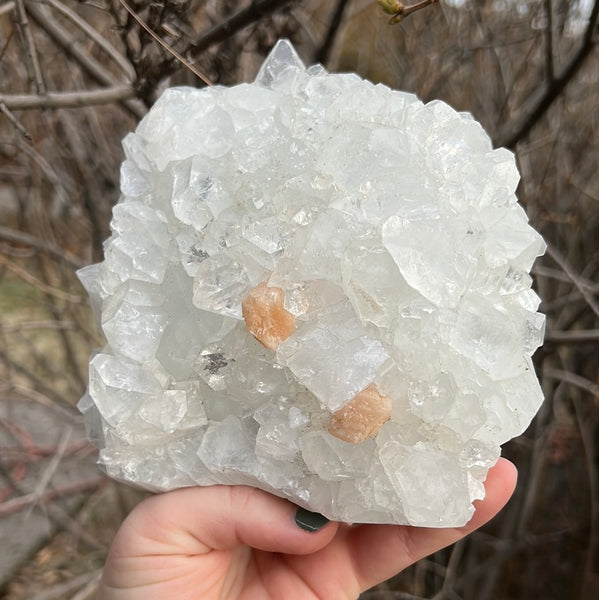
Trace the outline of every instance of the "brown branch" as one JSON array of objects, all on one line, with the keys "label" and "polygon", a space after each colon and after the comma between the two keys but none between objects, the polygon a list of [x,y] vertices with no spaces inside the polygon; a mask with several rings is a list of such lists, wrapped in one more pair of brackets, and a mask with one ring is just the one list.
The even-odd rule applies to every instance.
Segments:
[{"label": "brown branch", "polygon": [[119,51],[118,51],[97,31],[76,13],[58,0],[37,0],[48,5],[61,14],[87,35],[102,51],[116,63],[130,81],[134,80],[135,76],[135,72],[132,66]]},{"label": "brown branch", "polygon": [[26,140],[31,141],[32,137],[28,130],[27,130],[13,114],[2,100],[0,100],[0,110],[7,118],[15,128]]},{"label": "brown branch", "polygon": [[267,15],[289,3],[292,0],[254,0],[251,4],[198,36],[190,46],[191,53],[194,58],[208,48],[225,40],[237,32],[243,29]]},{"label": "brown branch", "polygon": [[28,506],[40,510],[57,525],[89,545],[93,549],[103,551],[105,547],[91,535],[58,504],[51,501],[68,495],[83,493],[107,484],[108,480],[104,477],[98,477],[68,484],[56,489],[46,491],[42,494],[26,491],[22,484],[15,480],[11,473],[7,472],[2,463],[0,463],[0,472],[6,480],[9,488],[21,496],[0,504],[0,516],[11,514]]},{"label": "brown branch", "polygon": [[213,82],[180,54],[157,35],[133,10],[124,0],[118,0],[119,2],[137,23],[167,52],[173,56],[195,75],[197,77],[207,85],[212,85]]},{"label": "brown branch", "polygon": [[[16,382],[12,382],[8,384],[0,383],[0,392],[4,401],[12,399],[21,402],[24,400],[33,402],[49,409],[61,415],[64,420],[76,424],[80,424],[81,416],[75,407],[66,403],[61,395],[57,395],[53,399],[54,391],[48,388],[43,394],[41,390],[45,387],[41,380],[34,380],[33,383],[38,384],[35,389],[26,386]],[[0,358],[18,373],[26,376],[32,378],[28,371],[13,361],[11,361],[9,356],[0,349]],[[41,387],[38,383],[42,383]]]},{"label": "brown branch", "polygon": [[[47,6],[39,6],[31,2],[28,6],[28,12],[36,22],[58,46],[62,48],[91,78],[101,85],[116,88],[121,87],[109,71],[104,68],[99,62],[91,57],[82,50],[79,43],[72,37],[68,31],[56,22]],[[120,101],[134,117],[141,118],[145,115],[146,111],[142,104],[130,97],[129,97]]]},{"label": "brown branch", "polygon": [[314,62],[323,64],[324,66],[326,64],[343,20],[343,15],[350,0],[338,0],[337,6],[329,24],[325,38],[321,46],[316,53],[314,57]]},{"label": "brown branch", "polygon": [[85,529],[69,516],[67,512],[51,501],[67,496],[87,492],[106,484],[108,480],[104,477],[96,477],[91,479],[80,481],[47,491],[41,496],[35,493],[27,493],[13,499],[0,504],[0,518],[19,511],[28,506],[38,506],[42,504],[46,513],[59,525],[84,541],[91,547],[97,550],[103,550],[104,546],[88,533]]},{"label": "brown branch", "polygon": [[[24,330],[33,330],[44,329],[55,330],[59,329],[72,330],[76,329],[76,324],[71,321],[60,321],[47,320],[43,321],[26,321],[8,324],[0,323],[0,332],[5,333],[11,333],[20,332]],[[3,448],[0,447],[1,452]]]},{"label": "brown branch", "polygon": [[545,29],[545,57],[546,77],[547,81],[553,81],[555,77],[553,54],[553,5],[552,0],[545,0],[545,10],[547,22]]},{"label": "brown branch", "polygon": [[518,116],[499,133],[495,141],[497,146],[504,146],[511,149],[520,141],[526,137],[563,91],[582,66],[596,45],[593,39],[599,16],[599,0],[595,0],[581,46],[562,70],[556,77],[546,82],[545,86],[535,89],[518,112]]},{"label": "brown branch", "polygon": [[45,108],[73,108],[125,101],[135,97],[135,90],[129,85],[118,85],[113,87],[93,90],[81,90],[66,92],[50,92],[44,95],[26,94],[4,95],[0,94],[0,103],[4,103],[9,110],[25,110]]},{"label": "brown branch", "polygon": [[81,268],[87,264],[84,261],[71,253],[24,232],[19,231],[0,225],[0,238],[12,243],[21,244],[34,248],[39,251],[56,258],[64,262],[72,268]]},{"label": "brown branch", "polygon": [[12,0],[8,2],[3,3],[5,4],[0,5],[0,16],[9,13],[13,11],[15,7],[15,3],[14,0]]},{"label": "brown branch", "polygon": [[28,64],[33,77],[36,90],[38,94],[45,94],[46,88],[42,74],[41,68],[37,51],[27,16],[23,0],[16,0],[16,10],[18,17],[17,23],[22,30],[25,40],[27,65]]},{"label": "brown branch", "polygon": [[[41,461],[56,454],[57,450],[57,445],[52,444],[40,445],[32,444],[26,449],[21,446],[10,446],[4,445],[0,447],[0,453],[3,463],[6,467],[12,467],[17,460],[23,460],[28,463]],[[79,458],[83,456],[88,456],[97,452],[96,448],[86,440],[79,440],[68,445],[64,450],[63,456],[67,457],[76,456]]]},{"label": "brown branch", "polygon": [[599,342],[599,329],[592,329],[590,330],[570,330],[564,331],[558,330],[552,331],[548,331],[545,336],[545,343],[551,342],[561,344],[593,343]]},{"label": "brown branch", "polygon": [[[584,299],[595,315],[599,317],[599,305],[589,290],[581,279],[571,268],[566,260],[556,248],[551,245],[547,245],[547,253],[559,266],[580,292]],[[597,5],[599,6],[599,0]]]},{"label": "brown branch", "polygon": [[389,20],[389,24],[398,24],[410,15],[431,5],[439,2],[439,0],[422,0],[416,4],[408,6],[406,6],[398,0],[378,0],[378,4],[385,13],[392,15]]},{"label": "brown branch", "polygon": [[543,371],[543,376],[553,380],[560,381],[574,386],[589,393],[598,399],[599,396],[599,386],[586,378],[571,372],[560,369],[550,368],[545,368]]},{"label": "brown branch", "polygon": [[45,283],[34,276],[24,268],[0,255],[0,265],[5,267],[28,284],[48,295],[71,303],[79,304],[84,302],[83,296],[76,294],[72,294],[61,289]]}]

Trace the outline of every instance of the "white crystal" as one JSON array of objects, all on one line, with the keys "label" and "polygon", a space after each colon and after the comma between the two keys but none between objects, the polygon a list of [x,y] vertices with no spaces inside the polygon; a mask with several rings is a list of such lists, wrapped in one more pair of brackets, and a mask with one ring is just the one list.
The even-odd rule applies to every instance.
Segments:
[{"label": "white crystal", "polygon": [[[443,526],[462,526],[472,514],[472,502],[483,497],[485,476],[499,455],[500,445],[526,428],[543,400],[530,357],[543,339],[544,322],[528,271],[545,246],[514,197],[519,177],[512,152],[493,148],[479,123],[441,102],[422,103],[415,96],[364,81],[355,74],[331,75],[319,66],[306,69],[290,43],[279,41],[253,83],[229,87],[168,89],[123,144],[126,158],[121,169],[121,198],[115,207],[104,262],[81,270],[80,276],[105,335],[107,346],[90,359],[89,388],[80,403],[92,441],[100,447],[100,462],[110,476],[153,490],[222,483],[254,485],[341,521]],[[371,436],[354,445],[330,433],[362,430]],[[381,411],[362,427],[379,402]],[[251,293],[253,316],[244,313]]]},{"label": "white crystal", "polygon": [[323,408],[334,411],[339,409],[373,381],[379,368],[389,357],[381,342],[369,337],[357,318],[349,303],[345,302],[315,315],[314,323],[299,327],[297,332],[281,344],[277,352],[277,360],[288,368],[299,382],[308,388],[318,399]]}]

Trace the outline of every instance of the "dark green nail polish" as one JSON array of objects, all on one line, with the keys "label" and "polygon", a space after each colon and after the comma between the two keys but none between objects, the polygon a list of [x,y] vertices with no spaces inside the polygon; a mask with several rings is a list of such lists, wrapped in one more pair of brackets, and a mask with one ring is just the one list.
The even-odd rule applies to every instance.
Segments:
[{"label": "dark green nail polish", "polygon": [[295,521],[298,526],[306,531],[313,532],[317,531],[329,522],[327,518],[320,514],[315,512],[311,512],[305,509],[299,508],[296,513],[295,517]]}]

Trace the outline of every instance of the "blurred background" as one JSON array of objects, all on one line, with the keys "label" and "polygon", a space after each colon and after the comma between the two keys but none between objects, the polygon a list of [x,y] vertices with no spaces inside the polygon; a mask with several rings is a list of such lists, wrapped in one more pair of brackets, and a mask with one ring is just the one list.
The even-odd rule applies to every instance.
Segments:
[{"label": "blurred background", "polygon": [[263,58],[279,37],[291,38],[306,63],[322,62],[330,71],[354,71],[370,80],[418,94],[424,101],[440,98],[459,110],[469,111],[484,125],[496,145],[515,151],[522,176],[518,195],[531,220],[548,242],[547,254],[534,265],[534,281],[547,317],[546,342],[534,358],[547,400],[526,433],[505,446],[504,453],[521,471],[516,495],[497,519],[459,544],[426,559],[364,595],[363,599],[589,600],[599,598],[599,31],[599,0],[415,0],[382,2],[395,17],[373,0],[152,0],[0,0],[0,549],[0,597],[9,600],[85,600],[93,596],[110,541],[120,522],[144,494],[102,477],[75,406],[86,386],[88,354],[103,343],[74,270],[102,259],[102,241],[108,236],[111,208],[119,197],[120,140],[132,129],[165,87],[176,85],[232,84],[252,80]]}]

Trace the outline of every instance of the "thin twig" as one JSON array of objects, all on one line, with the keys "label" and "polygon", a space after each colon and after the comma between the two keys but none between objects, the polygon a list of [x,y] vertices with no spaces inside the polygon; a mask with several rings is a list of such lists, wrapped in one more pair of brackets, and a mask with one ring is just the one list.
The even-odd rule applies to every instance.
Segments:
[{"label": "thin twig", "polygon": [[29,22],[25,8],[24,0],[16,0],[16,7],[18,18],[18,23],[22,30],[25,38],[27,63],[29,63],[37,94],[43,94],[47,91],[43,78],[38,55],[34,39],[29,26]]},{"label": "thin twig", "polygon": [[64,430],[58,444],[56,452],[51,458],[44,470],[33,492],[39,499],[43,498],[45,493],[47,493],[47,488],[59,465],[62,460],[73,430],[71,426],[67,426]]},{"label": "thin twig", "polygon": [[[2,349],[0,349],[0,360],[9,365],[11,370],[17,375],[21,375],[28,379],[33,385],[35,389],[31,389],[20,386],[13,381],[11,381],[8,387],[17,390],[21,387],[24,391],[20,394],[44,405],[59,411],[64,415],[71,420],[77,422],[79,421],[75,408],[67,402],[63,396],[47,384],[44,379],[38,376],[35,370],[16,361],[11,357]],[[0,385],[0,389],[6,386]],[[6,396],[2,399],[6,400]]]},{"label": "thin twig", "polygon": [[98,569],[93,571],[85,573],[43,591],[30,598],[30,600],[61,600],[67,596],[64,595],[69,594],[78,589],[81,590],[74,596],[69,596],[70,600],[74,600],[82,591],[86,590],[91,583],[97,586],[102,573],[102,569]]},{"label": "thin twig", "polygon": [[326,65],[341,25],[343,21],[343,16],[346,8],[350,0],[338,0],[334,13],[329,24],[325,38],[321,46],[314,56],[314,62],[320,63]]},{"label": "thin twig", "polygon": [[15,4],[14,0],[5,3],[0,6],[0,16],[1,16],[8,13],[13,11],[15,8]]},{"label": "thin twig", "polygon": [[[573,280],[566,274],[562,270],[538,264],[535,264],[532,271],[533,274],[538,277],[543,277],[569,283]],[[577,276],[579,285],[584,287],[592,293],[599,293],[599,284],[580,275]]]},{"label": "thin twig", "polygon": [[41,496],[34,492],[22,495],[4,502],[0,504],[0,517],[4,517],[12,513],[18,512],[31,505],[35,505],[39,503],[45,504],[53,500],[63,497],[88,491],[96,488],[106,483],[107,479],[104,477],[96,477],[94,478],[77,482],[44,492]]},{"label": "thin twig", "polygon": [[463,539],[457,542],[452,548],[441,590],[433,596],[432,600],[441,600],[455,593],[453,589],[457,575],[457,570],[465,550],[465,540]]},{"label": "thin twig", "polygon": [[[124,92],[119,82],[115,80],[111,73],[98,62],[81,49],[79,44],[68,31],[56,22],[47,6],[40,6],[30,3],[28,7],[28,12],[41,28],[72,58],[80,65],[83,70],[97,82],[114,90],[120,87],[124,97],[106,101],[120,101],[132,115],[141,119],[147,112],[142,103],[132,98],[133,92]],[[76,103],[68,106],[80,106],[81,104]],[[6,99],[7,106],[11,106]],[[127,85],[128,90],[132,88]]]},{"label": "thin twig", "polygon": [[15,128],[26,140],[31,141],[32,137],[28,130],[27,130],[13,114],[2,100],[0,100],[0,110],[8,119]]},{"label": "thin twig", "polygon": [[[36,462],[55,455],[57,451],[57,446],[48,444],[43,445],[37,444],[31,444],[29,448],[25,449],[21,446],[0,446],[0,455],[5,466],[12,467],[16,463],[23,460],[27,463]],[[97,449],[86,440],[80,440],[69,444],[64,448],[63,455],[69,457],[75,455],[79,458],[91,455],[96,453]]]},{"label": "thin twig", "polygon": [[81,90],[66,92],[50,92],[42,96],[31,94],[0,95],[0,102],[4,103],[11,110],[25,110],[45,108],[75,108],[124,101],[135,97],[135,92],[131,85],[119,85],[110,88],[91,90]]},{"label": "thin twig", "polygon": [[546,79],[549,84],[554,80],[555,76],[553,53],[553,5],[552,0],[545,0],[545,11],[547,20],[545,30],[545,59]]},{"label": "thin twig", "polygon": [[104,37],[76,13],[71,9],[63,4],[58,0],[33,0],[50,6],[70,21],[82,31],[95,43],[116,63],[126,76],[129,81],[135,80],[135,72],[132,66],[119,51],[114,48]]},{"label": "thin twig", "polygon": [[249,6],[235,13],[230,17],[219,23],[197,37],[190,47],[191,53],[194,58],[210,47],[223,41],[229,38],[237,32],[245,28],[269,14],[291,2],[291,0],[253,0]]},{"label": "thin twig", "polygon": [[73,330],[76,328],[76,324],[71,321],[62,321],[46,320],[44,321],[27,321],[7,324],[3,323],[0,323],[0,330],[4,333],[9,333],[20,332],[24,330],[32,330],[47,329],[54,330],[58,329]]},{"label": "thin twig", "polygon": [[588,403],[582,403],[580,398],[573,398],[573,403],[577,421],[584,449],[584,454],[589,482],[591,508],[590,513],[591,522],[586,561],[586,572],[593,572],[596,561],[596,552],[598,532],[597,526],[599,521],[599,491],[597,470],[596,463],[596,437],[595,430],[591,416],[596,409]]},{"label": "thin twig", "polygon": [[594,343],[599,342],[599,329],[594,329],[590,330],[572,330],[562,331],[560,330],[548,331],[545,336],[545,343],[550,342],[562,344]]},{"label": "thin twig", "polygon": [[559,74],[547,85],[536,88],[518,111],[513,123],[509,123],[497,136],[495,142],[497,146],[504,146],[508,148],[512,148],[529,133],[563,91],[582,66],[596,45],[593,38],[599,17],[599,0],[595,0],[589,21],[579,49]]},{"label": "thin twig", "polygon": [[392,15],[388,22],[391,24],[397,24],[401,22],[410,15],[431,5],[439,2],[439,0],[422,0],[416,4],[408,6],[406,6],[398,0],[379,0],[378,2],[384,12]]},{"label": "thin twig", "polygon": [[[551,245],[547,245],[547,254],[554,260],[573,283],[580,292],[587,303],[594,313],[599,317],[599,305],[595,300],[584,283],[577,274],[573,272],[566,260],[556,248]],[[597,5],[599,7],[599,0]]]},{"label": "thin twig", "polygon": [[96,591],[99,585],[102,575],[102,571],[98,571],[100,572],[95,572],[93,577],[91,577],[89,582],[80,590],[75,595],[70,598],[70,600],[91,600],[92,596]]},{"label": "thin twig", "polygon": [[45,283],[34,276],[25,269],[10,261],[1,255],[0,256],[0,265],[4,266],[27,283],[35,287],[44,293],[68,302],[79,304],[84,302],[83,296],[67,292],[59,288],[56,288]]},{"label": "thin twig", "polygon": [[[27,156],[33,161],[54,187],[58,202],[63,206],[68,205],[70,199],[76,192],[71,188],[70,194],[66,187],[69,184],[70,180],[58,174],[52,165],[34,145],[26,144],[17,137],[16,144],[20,151]],[[39,188],[34,188],[30,193],[28,198],[29,202],[34,202],[33,194],[37,195],[40,191]]]},{"label": "thin twig", "polygon": [[[10,32],[4,41],[4,43],[1,49],[0,50],[0,61],[3,59],[4,55],[8,48],[15,32],[15,28],[11,28]],[[3,14],[0,8],[0,17]]]},{"label": "thin twig", "polygon": [[[19,383],[12,382],[8,384],[0,384],[0,390],[4,402],[13,399],[20,402],[26,400],[34,402],[51,410],[60,414],[62,418],[74,424],[80,424],[81,417],[76,408],[65,403],[61,396],[51,397],[54,391],[47,388],[43,394],[39,389],[33,389]],[[11,361],[10,365],[18,372],[31,378],[29,373],[20,366]],[[0,358],[7,361],[9,357],[0,349]],[[11,391],[14,395],[12,398],[8,396]],[[37,387],[44,389],[42,385]]]},{"label": "thin twig", "polygon": [[124,0],[118,0],[119,2],[137,23],[163,48],[167,52],[173,56],[179,61],[197,77],[207,85],[212,85],[213,83],[206,75],[201,72],[192,64],[167,43],[150,28]]},{"label": "thin twig", "polygon": [[552,368],[543,368],[543,376],[553,380],[562,381],[589,393],[599,399],[599,385],[591,381],[584,377],[571,372],[560,369]]},{"label": "thin twig", "polygon": [[0,239],[13,243],[24,245],[35,249],[43,253],[58,259],[62,261],[72,268],[81,268],[87,264],[83,260],[69,252],[52,244],[24,232],[12,229],[6,226],[0,225]]}]

